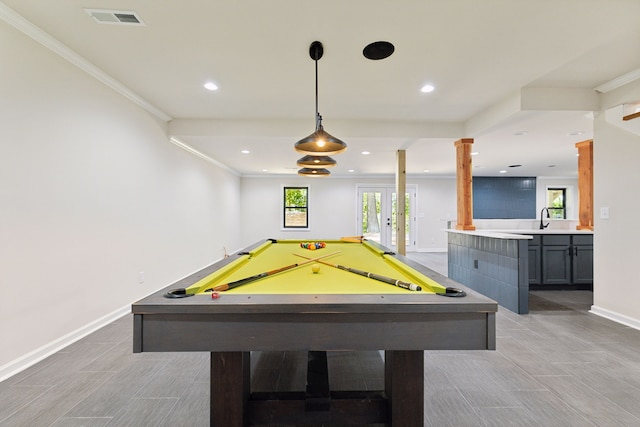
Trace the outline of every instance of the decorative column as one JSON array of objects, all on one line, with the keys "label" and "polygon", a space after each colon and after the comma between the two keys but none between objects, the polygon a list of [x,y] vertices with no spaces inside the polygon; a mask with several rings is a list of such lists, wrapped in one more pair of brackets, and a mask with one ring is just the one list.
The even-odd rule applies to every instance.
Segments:
[{"label": "decorative column", "polygon": [[593,230],[593,140],[587,140],[574,144],[578,150],[578,181],[579,207],[578,218],[579,222],[576,228],[578,230]]},{"label": "decorative column", "polygon": [[397,157],[396,184],[396,251],[402,255],[406,255],[406,214],[405,210],[406,204],[406,150],[397,150]]},{"label": "decorative column", "polygon": [[472,183],[472,171],[471,146],[474,141],[472,138],[464,138],[455,142],[456,152],[457,188],[457,220],[456,229],[461,230],[475,230],[473,223]]}]

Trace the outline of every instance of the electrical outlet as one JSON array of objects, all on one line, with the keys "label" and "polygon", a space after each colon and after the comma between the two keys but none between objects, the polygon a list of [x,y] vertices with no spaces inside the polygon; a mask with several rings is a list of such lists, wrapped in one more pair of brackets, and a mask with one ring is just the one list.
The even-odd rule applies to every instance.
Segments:
[{"label": "electrical outlet", "polygon": [[143,284],[145,281],[145,273],[144,271],[140,271],[138,274],[138,282],[139,284]]}]

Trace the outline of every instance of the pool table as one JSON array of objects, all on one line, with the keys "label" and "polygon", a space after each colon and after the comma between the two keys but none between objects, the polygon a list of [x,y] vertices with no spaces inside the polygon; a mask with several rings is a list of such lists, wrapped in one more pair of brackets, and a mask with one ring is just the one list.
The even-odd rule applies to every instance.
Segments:
[{"label": "pool table", "polygon": [[[210,425],[215,426],[318,424],[358,424],[379,423],[401,427],[422,426],[424,421],[424,350],[495,350],[495,302],[405,257],[367,240],[352,242],[325,239],[323,248],[303,248],[302,241],[268,239],[237,252],[133,304],[134,326],[134,352],[210,352]],[[299,393],[252,393],[250,389],[250,351],[309,351],[307,391]],[[385,390],[374,391],[335,392],[330,390],[326,373],[326,352],[330,350],[347,351],[385,350]],[[363,272],[399,281],[394,284],[364,276]],[[233,283],[240,284],[225,291],[215,291]],[[409,290],[401,284],[414,284]]]}]

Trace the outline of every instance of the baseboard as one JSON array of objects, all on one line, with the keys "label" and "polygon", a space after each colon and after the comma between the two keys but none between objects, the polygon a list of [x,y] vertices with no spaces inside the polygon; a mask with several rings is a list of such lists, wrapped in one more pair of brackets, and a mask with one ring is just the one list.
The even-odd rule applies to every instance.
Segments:
[{"label": "baseboard", "polygon": [[22,371],[73,343],[79,340],[123,316],[131,313],[131,304],[104,316],[90,323],[39,348],[4,365],[0,366],[0,382],[1,382]]},{"label": "baseboard", "polygon": [[594,305],[592,305],[589,312],[608,319],[632,328],[640,330],[640,320],[629,317]]}]

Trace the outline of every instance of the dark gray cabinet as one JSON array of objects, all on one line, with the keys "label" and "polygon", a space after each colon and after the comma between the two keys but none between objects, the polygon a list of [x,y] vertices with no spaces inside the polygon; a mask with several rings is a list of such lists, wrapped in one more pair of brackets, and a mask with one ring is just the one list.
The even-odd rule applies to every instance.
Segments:
[{"label": "dark gray cabinet", "polygon": [[578,284],[593,285],[593,235],[574,235],[572,238],[572,273],[573,283]]},{"label": "dark gray cabinet", "polygon": [[528,263],[529,285],[539,285],[542,283],[541,276],[542,271],[541,266],[541,240],[540,235],[532,235],[533,239],[528,241]]},{"label": "dark gray cabinet", "polygon": [[571,235],[541,235],[542,243],[542,284],[547,285],[569,285],[571,282],[571,274],[572,270],[571,263]]},{"label": "dark gray cabinet", "polygon": [[575,235],[567,234],[551,234],[547,235],[535,235],[533,240],[529,242],[529,283],[531,289],[590,289],[593,282],[593,235],[579,234]]}]

